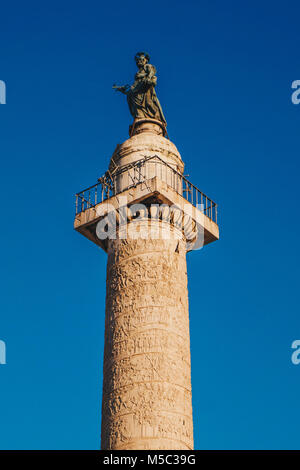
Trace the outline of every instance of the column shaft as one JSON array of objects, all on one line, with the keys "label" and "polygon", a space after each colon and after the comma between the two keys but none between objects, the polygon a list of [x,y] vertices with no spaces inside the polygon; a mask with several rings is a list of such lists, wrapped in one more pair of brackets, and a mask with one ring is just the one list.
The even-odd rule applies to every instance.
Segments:
[{"label": "column shaft", "polygon": [[[124,239],[110,240],[108,248],[104,365],[102,416],[102,449],[193,449],[193,432],[191,390],[190,348],[189,331],[188,300],[185,241],[181,232],[172,226],[170,239],[163,239],[162,235],[158,239]],[[166,227],[161,220],[156,220],[157,228],[162,234]],[[136,223],[134,230],[139,231]]]}]

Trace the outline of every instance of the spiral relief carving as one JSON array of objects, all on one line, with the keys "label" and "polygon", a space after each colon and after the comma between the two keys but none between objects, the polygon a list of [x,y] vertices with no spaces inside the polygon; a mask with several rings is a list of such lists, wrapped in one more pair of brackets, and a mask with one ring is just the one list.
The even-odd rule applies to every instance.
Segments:
[{"label": "spiral relief carving", "polygon": [[102,419],[102,449],[193,449],[193,443],[189,326],[185,243],[182,238],[168,240],[118,239],[109,241],[108,254],[104,366]]}]

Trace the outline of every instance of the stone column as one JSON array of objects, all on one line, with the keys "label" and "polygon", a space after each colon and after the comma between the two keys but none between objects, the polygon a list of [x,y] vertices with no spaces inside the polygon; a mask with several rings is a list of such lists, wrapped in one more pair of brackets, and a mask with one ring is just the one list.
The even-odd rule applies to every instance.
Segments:
[{"label": "stone column", "polygon": [[[131,449],[193,449],[193,435],[189,325],[186,258],[186,242],[181,230],[161,219],[151,220],[151,233],[155,232],[157,236],[144,238],[143,233],[149,226],[149,218],[130,221],[127,225],[127,231],[139,234],[136,239],[119,236],[126,227],[119,225],[117,232],[117,239],[108,241],[107,283],[102,415],[102,449],[126,450]],[[139,133],[125,143],[126,158],[132,160],[140,158],[140,152],[144,152],[143,141],[149,146],[157,150],[175,165],[183,165],[176,147],[165,138],[148,131],[148,135],[144,136]],[[120,146],[113,162],[122,163],[122,150]],[[132,152],[129,151],[132,140]],[[169,229],[169,236],[165,235]]]},{"label": "stone column", "polygon": [[[193,437],[191,393],[189,324],[185,242],[181,240],[138,240],[116,240],[110,242],[108,253],[104,369],[102,420],[102,449],[193,449]],[[160,220],[156,224],[164,224]]]}]

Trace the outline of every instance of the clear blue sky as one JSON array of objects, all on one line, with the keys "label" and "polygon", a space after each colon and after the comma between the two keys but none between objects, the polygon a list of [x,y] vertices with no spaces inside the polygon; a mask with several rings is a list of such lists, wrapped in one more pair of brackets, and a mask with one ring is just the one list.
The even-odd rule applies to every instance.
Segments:
[{"label": "clear blue sky", "polygon": [[220,204],[220,241],[188,255],[195,446],[199,449],[299,449],[300,408],[299,403],[300,367],[291,363],[291,342],[300,338],[299,301],[299,151],[300,107],[291,103],[291,82],[300,78],[299,55],[299,2],[233,1],[98,1],[73,2],[50,1],[5,2],[1,8],[1,59],[0,78],[7,84],[7,104],[0,107],[1,183],[1,304],[0,337],[7,344],[7,365],[0,365],[0,449],[99,449],[106,263],[106,254],[73,230],[74,193],[94,183],[105,170],[116,144],[125,140],[131,120],[124,96],[111,90],[112,83],[131,82],[135,73],[134,54],[140,50],[147,50],[158,70],[157,92],[167,118],[169,135],[180,151],[190,180]]}]

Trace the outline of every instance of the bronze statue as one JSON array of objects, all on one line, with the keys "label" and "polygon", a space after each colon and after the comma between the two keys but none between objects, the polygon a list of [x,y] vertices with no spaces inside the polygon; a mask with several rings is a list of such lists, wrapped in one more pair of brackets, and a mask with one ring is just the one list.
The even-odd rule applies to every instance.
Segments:
[{"label": "bronze statue", "polygon": [[156,68],[149,63],[150,57],[146,52],[138,52],[135,56],[136,64],[138,68],[133,85],[115,86],[112,87],[126,95],[130,112],[134,119],[138,119],[149,118],[158,120],[166,125],[166,121],[159,101],[155,92],[155,88],[157,81],[156,72]]}]

